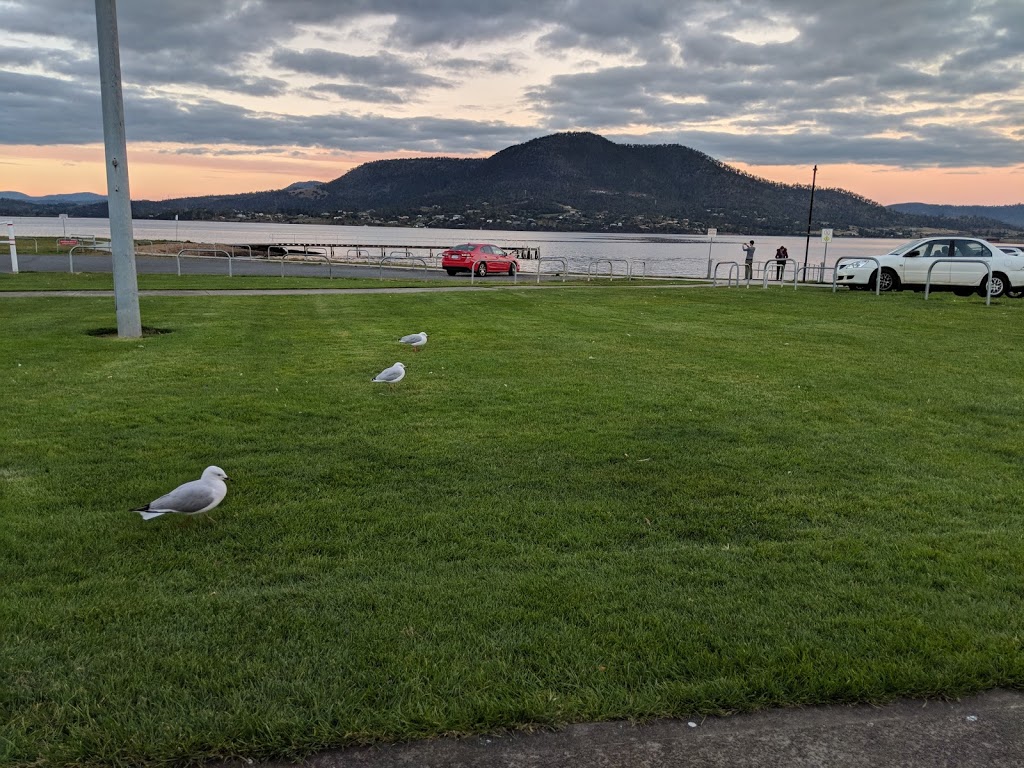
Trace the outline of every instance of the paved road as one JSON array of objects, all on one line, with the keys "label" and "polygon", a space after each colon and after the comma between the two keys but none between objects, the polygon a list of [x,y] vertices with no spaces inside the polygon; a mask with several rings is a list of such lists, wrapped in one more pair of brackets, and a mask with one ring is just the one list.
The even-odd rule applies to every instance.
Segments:
[{"label": "paved road", "polygon": [[[332,265],[313,263],[287,262],[283,266],[285,276],[320,277],[377,277],[381,270],[375,265]],[[19,270],[27,272],[69,272],[69,259],[67,255],[41,255],[18,253]],[[423,279],[443,281],[454,284],[469,283],[469,274],[449,276],[441,269],[409,269],[385,267],[384,275],[392,279]],[[228,266],[226,258],[182,258],[181,263],[181,274],[228,275]],[[279,261],[244,261],[235,259],[232,264],[233,275],[256,275],[281,277],[283,267]],[[177,274],[177,260],[173,257],[143,256],[136,255],[136,266],[138,274]],[[74,272],[110,273],[112,269],[110,255],[77,255],[73,257]],[[486,284],[512,282],[507,276],[490,275],[485,278],[475,278],[474,283],[482,281]],[[0,272],[10,273],[10,260],[0,255]],[[529,280],[533,275],[520,275],[519,281]]]},{"label": "paved road", "polygon": [[[571,726],[561,731],[459,739],[446,738],[398,745],[340,750],[321,754],[303,763],[308,768],[454,768],[473,766],[492,768],[678,768],[688,766],[711,768],[930,768],[945,766],[960,768],[1018,768],[1024,765],[1024,692],[997,690],[956,702],[901,700],[887,706],[836,706],[773,710],[731,717],[684,720],[660,720],[639,727],[620,722]],[[291,763],[267,763],[262,768],[295,768]]]}]

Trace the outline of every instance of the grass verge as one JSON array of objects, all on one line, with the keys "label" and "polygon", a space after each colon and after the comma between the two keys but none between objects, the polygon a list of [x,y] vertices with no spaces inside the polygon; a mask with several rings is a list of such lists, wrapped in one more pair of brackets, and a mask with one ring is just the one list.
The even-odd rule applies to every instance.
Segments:
[{"label": "grass verge", "polygon": [[[0,370],[5,392],[0,432],[0,759],[16,764],[167,764],[221,756],[285,757],[333,745],[586,720],[725,712],[770,706],[946,695],[1024,683],[1021,563],[1024,555],[1020,372],[1024,367],[1024,302],[892,295],[773,290],[673,291],[581,288],[460,294],[142,299],[144,324],[172,332],[132,342],[89,335],[113,323],[109,299],[18,299],[0,302]],[[205,520],[141,520],[127,510],[198,474],[212,463],[236,478],[226,501]],[[407,378],[391,392],[368,379],[398,359],[408,364]],[[395,344],[397,336],[423,329],[431,338],[418,355]]]}]

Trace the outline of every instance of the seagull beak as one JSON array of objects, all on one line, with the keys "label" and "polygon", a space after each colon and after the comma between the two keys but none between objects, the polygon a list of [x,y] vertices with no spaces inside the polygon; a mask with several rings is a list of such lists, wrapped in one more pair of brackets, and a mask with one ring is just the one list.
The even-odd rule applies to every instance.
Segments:
[{"label": "seagull beak", "polygon": [[232,480],[233,479],[226,475],[225,475],[223,479],[226,481]]}]

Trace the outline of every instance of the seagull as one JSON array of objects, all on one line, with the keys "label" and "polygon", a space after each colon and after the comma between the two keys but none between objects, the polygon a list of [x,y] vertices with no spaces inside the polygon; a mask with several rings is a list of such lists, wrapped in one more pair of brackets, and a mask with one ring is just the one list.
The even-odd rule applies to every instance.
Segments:
[{"label": "seagull", "polygon": [[404,336],[398,341],[401,343],[411,345],[414,350],[418,352],[420,348],[424,346],[427,342],[427,336],[426,332],[422,332]]},{"label": "seagull", "polygon": [[372,379],[372,382],[377,383],[395,384],[403,379],[405,375],[405,368],[404,364],[400,362],[396,362],[393,366],[385,369]]},{"label": "seagull", "polygon": [[226,497],[227,487],[224,481],[230,479],[222,469],[216,466],[210,466],[204,470],[200,479],[183,484],[159,498],[132,511],[139,512],[143,520],[148,520],[167,513],[193,515],[206,512],[217,506]]}]

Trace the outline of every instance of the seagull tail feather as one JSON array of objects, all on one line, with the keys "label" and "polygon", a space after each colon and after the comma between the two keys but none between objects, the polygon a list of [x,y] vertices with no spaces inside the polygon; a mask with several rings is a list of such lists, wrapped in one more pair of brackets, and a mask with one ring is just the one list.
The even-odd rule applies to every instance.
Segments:
[{"label": "seagull tail feather", "polygon": [[145,504],[145,506],[131,510],[139,513],[144,521],[160,516],[164,514],[164,512],[155,512],[149,511],[149,506]]}]

